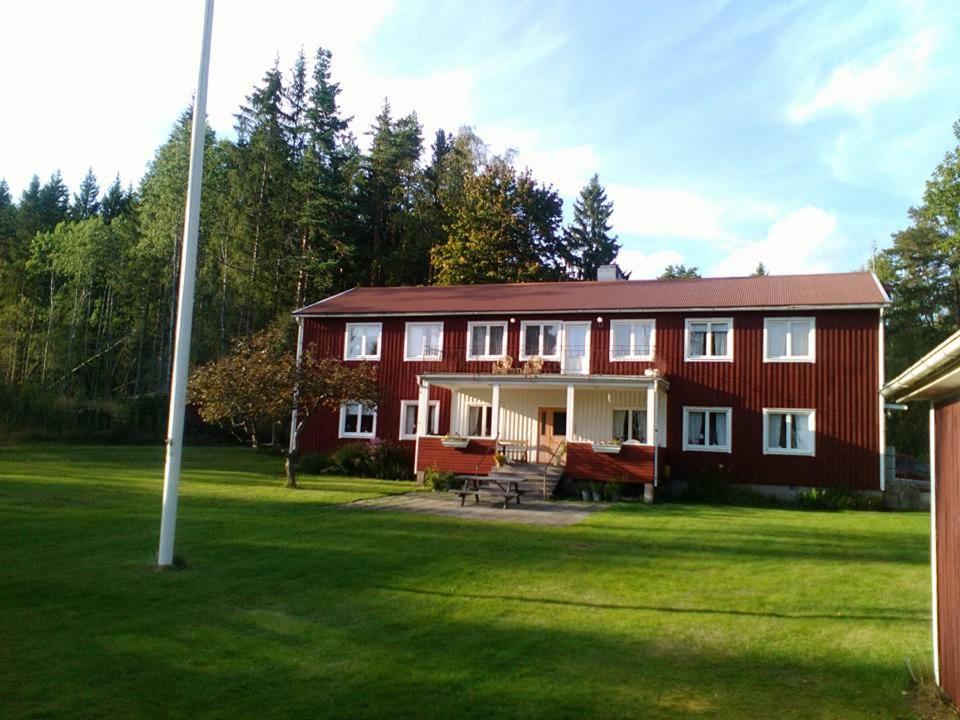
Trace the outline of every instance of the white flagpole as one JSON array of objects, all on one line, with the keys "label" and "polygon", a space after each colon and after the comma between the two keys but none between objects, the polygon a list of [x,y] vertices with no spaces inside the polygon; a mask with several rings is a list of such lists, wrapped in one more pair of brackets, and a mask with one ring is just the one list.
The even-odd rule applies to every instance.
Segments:
[{"label": "white flagpole", "polygon": [[158,557],[158,566],[171,566],[173,561],[185,407],[193,313],[199,220],[206,125],[206,101],[214,0],[206,0],[199,74],[193,112],[191,147],[182,253],[173,369],[170,396],[161,524]]}]

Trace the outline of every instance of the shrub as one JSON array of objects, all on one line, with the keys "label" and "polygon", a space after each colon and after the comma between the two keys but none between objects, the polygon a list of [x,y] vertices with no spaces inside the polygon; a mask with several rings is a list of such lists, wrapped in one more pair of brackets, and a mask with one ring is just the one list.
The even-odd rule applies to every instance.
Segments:
[{"label": "shrub", "polygon": [[768,506],[777,504],[776,500],[768,497],[750,488],[735,483],[733,473],[722,465],[711,468],[706,468],[688,479],[686,486],[680,495],[681,501],[711,504],[732,505]]},{"label": "shrub", "polygon": [[333,453],[326,471],[359,477],[368,477],[392,480],[408,480],[412,478],[412,456],[402,445],[376,440],[365,443],[352,443],[343,446]]},{"label": "shrub", "polygon": [[360,477],[372,477],[372,465],[370,451],[366,443],[351,443],[342,446],[334,452],[332,457],[333,463],[332,469],[338,473]]},{"label": "shrub", "polygon": [[795,497],[796,506],[804,509],[836,511],[845,509],[854,510],[877,510],[882,509],[882,500],[867,496],[855,489],[830,487],[828,488],[810,488],[798,490]]},{"label": "shrub", "polygon": [[424,485],[436,492],[444,491],[454,486],[455,482],[455,477],[454,473],[446,471],[440,471],[435,465],[424,472]]},{"label": "shrub", "polygon": [[617,481],[605,483],[604,494],[605,499],[614,502],[618,502],[622,497],[624,490],[624,483]]},{"label": "shrub", "polygon": [[301,457],[298,462],[298,471],[308,474],[322,474],[332,472],[337,469],[333,460],[328,454],[322,453],[309,453]]}]

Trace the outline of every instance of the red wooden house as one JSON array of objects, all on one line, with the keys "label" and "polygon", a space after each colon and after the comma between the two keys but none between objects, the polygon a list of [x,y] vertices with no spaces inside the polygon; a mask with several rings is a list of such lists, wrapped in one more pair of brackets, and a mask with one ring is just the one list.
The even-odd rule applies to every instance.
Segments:
[{"label": "red wooden house", "polygon": [[301,348],[351,361],[378,364],[382,398],[375,409],[352,404],[310,418],[301,433],[301,451],[325,451],[344,443],[378,438],[410,444],[418,473],[431,467],[462,473],[488,472],[496,443],[506,443],[531,463],[559,461],[571,478],[663,484],[721,465],[740,482],[769,486],[841,486],[867,490],[882,490],[884,438],[882,402],[878,392],[883,376],[883,310],[889,299],[873,273],[856,273],[653,281],[625,281],[616,266],[606,266],[597,281],[441,287],[355,288],[299,310]]}]

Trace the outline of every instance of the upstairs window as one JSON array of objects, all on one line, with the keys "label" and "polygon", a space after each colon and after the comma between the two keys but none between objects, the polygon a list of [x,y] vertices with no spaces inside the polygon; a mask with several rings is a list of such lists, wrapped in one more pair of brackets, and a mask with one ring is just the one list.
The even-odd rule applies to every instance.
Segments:
[{"label": "upstairs window", "polygon": [[811,317],[803,318],[764,318],[764,361],[769,362],[815,362],[815,319]]},{"label": "upstairs window", "polygon": [[811,410],[794,410],[764,409],[764,454],[781,454],[814,455],[815,412]]},{"label": "upstairs window", "polygon": [[521,345],[520,360],[525,360],[537,355],[546,359],[559,359],[559,340],[561,324],[557,322],[546,323],[536,322],[522,322],[521,327]]},{"label": "upstairs window", "polygon": [[643,444],[647,444],[646,419],[646,409],[614,409],[613,414],[613,430],[612,437],[622,442],[634,441]]},{"label": "upstairs window", "polygon": [[382,323],[354,324],[349,322],[346,326],[345,347],[345,360],[379,360],[381,343]]},{"label": "upstairs window", "polygon": [[731,408],[684,407],[683,412],[683,449],[697,451],[730,452],[731,448],[730,436],[731,432]]},{"label": "upstairs window", "polygon": [[345,403],[341,405],[339,434],[339,438],[374,438],[376,429],[377,410],[359,403]]},{"label": "upstairs window", "polygon": [[610,335],[611,339],[610,354],[610,359],[614,361],[621,360],[652,360],[654,351],[655,322],[651,320],[615,320],[610,323],[611,328]]},{"label": "upstairs window", "polygon": [[[419,410],[419,402],[415,400],[402,400],[401,405],[400,431],[399,435],[400,439],[415,439],[417,432],[417,422]],[[433,400],[429,402],[429,415],[427,431],[428,435],[439,435],[439,401]]]},{"label": "upstairs window", "polygon": [[475,404],[467,406],[467,433],[468,437],[485,438],[492,437],[492,409],[490,405],[484,405]]},{"label": "upstairs window", "polygon": [[733,353],[733,322],[731,318],[721,318],[719,319],[687,319],[685,326],[685,361],[732,361]]},{"label": "upstairs window", "polygon": [[506,352],[506,346],[507,324],[499,322],[493,323],[469,322],[468,330],[467,360],[495,360],[504,356]]},{"label": "upstairs window", "polygon": [[442,355],[443,327],[443,322],[432,322],[430,323],[407,323],[405,338],[405,360],[440,360]]}]

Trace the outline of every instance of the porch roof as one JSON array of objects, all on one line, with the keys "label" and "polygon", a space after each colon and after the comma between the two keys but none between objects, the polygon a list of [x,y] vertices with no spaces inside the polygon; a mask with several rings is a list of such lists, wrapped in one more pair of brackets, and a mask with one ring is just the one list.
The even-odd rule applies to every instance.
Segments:
[{"label": "porch roof", "polygon": [[571,385],[577,387],[603,389],[620,388],[643,388],[654,386],[665,391],[669,389],[669,383],[663,377],[640,375],[587,375],[552,373],[545,373],[537,375],[479,373],[425,373],[418,376],[418,381],[428,383],[433,386],[451,389],[470,387],[484,387],[498,384],[505,387],[528,388],[565,388]]}]

